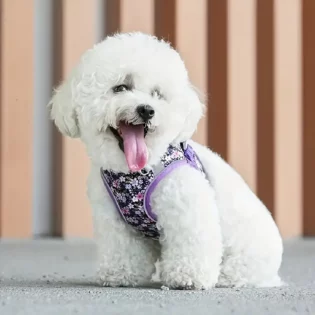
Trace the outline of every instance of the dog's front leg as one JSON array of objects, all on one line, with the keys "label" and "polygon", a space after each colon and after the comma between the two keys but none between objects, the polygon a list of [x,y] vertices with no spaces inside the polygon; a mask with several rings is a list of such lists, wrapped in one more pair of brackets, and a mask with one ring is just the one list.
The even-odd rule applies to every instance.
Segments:
[{"label": "dog's front leg", "polygon": [[124,222],[114,204],[103,185],[98,169],[92,169],[88,182],[88,194],[93,211],[94,231],[98,254],[98,278],[101,285],[108,286],[132,286],[145,284],[149,282],[154,271],[154,264],[159,254],[159,244],[155,241],[143,238],[140,234],[136,232]]},{"label": "dog's front leg", "polygon": [[172,288],[189,289],[208,289],[214,286],[217,282],[219,274],[222,254],[222,247],[220,226],[219,222],[217,209],[214,197],[214,193],[208,181],[199,172],[188,165],[174,171],[158,185],[152,196],[151,202],[153,210],[157,215],[158,219],[158,226],[161,230],[160,245],[161,243],[161,259],[157,264],[159,275],[155,275],[155,278],[160,278],[164,285]]},{"label": "dog's front leg", "polygon": [[[134,233],[125,223],[116,213],[116,209],[109,207],[105,209],[94,204],[93,209],[95,215],[94,218],[95,238],[97,243],[98,257],[98,279],[101,285],[114,287],[121,286],[129,286],[144,285],[150,282],[151,277],[154,271],[154,264],[157,258],[158,251],[156,242],[145,239],[138,233]],[[109,211],[113,211],[109,216]]]}]

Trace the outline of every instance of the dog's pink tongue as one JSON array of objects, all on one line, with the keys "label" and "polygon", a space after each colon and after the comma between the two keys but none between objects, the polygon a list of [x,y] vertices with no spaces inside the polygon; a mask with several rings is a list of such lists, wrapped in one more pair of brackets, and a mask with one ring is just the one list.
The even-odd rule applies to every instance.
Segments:
[{"label": "dog's pink tongue", "polygon": [[147,162],[148,157],[147,148],[144,139],[144,125],[129,125],[124,123],[120,123],[120,129],[122,134],[124,146],[124,151],[127,162],[129,169],[133,172],[139,171],[144,168]]}]

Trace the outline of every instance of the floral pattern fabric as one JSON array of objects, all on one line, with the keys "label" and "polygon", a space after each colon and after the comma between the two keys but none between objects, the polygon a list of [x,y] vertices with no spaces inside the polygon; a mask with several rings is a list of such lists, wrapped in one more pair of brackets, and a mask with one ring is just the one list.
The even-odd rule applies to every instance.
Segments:
[{"label": "floral pattern fabric", "polygon": [[[150,213],[147,212],[144,206],[144,201],[148,187],[152,184],[156,176],[152,170],[131,173],[114,172],[110,170],[103,170],[102,168],[101,173],[104,184],[117,207],[121,215],[126,222],[135,228],[145,236],[155,239],[159,239],[159,232],[156,226],[156,222]],[[203,172],[202,166],[198,158],[192,148],[188,146],[184,150],[183,146],[176,146],[170,145],[161,159],[162,165],[166,168],[173,163],[177,161],[181,161],[186,159],[189,164]]]}]

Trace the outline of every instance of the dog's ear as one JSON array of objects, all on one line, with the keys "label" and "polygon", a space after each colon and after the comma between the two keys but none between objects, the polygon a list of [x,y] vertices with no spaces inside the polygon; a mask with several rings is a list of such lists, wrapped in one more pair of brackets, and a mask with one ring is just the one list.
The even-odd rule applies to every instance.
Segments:
[{"label": "dog's ear", "polygon": [[190,139],[193,134],[197,129],[197,126],[200,120],[203,116],[205,111],[204,97],[193,85],[189,83],[185,91],[183,100],[186,104],[185,105],[188,109],[183,128],[178,138],[180,142]]},{"label": "dog's ear", "polygon": [[62,134],[66,135],[73,138],[79,137],[80,135],[77,117],[74,106],[73,101],[71,85],[70,80],[63,83],[55,90],[51,99],[48,105],[50,112],[51,119],[54,120],[55,124],[58,128]]}]

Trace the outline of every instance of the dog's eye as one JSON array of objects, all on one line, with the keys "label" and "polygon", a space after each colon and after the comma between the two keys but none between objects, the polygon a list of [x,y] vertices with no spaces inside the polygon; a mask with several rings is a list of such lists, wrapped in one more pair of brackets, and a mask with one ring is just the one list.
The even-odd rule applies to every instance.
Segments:
[{"label": "dog's eye", "polygon": [[159,90],[158,89],[154,89],[151,94],[152,94],[153,97],[157,97],[159,99],[163,98],[163,96]]},{"label": "dog's eye", "polygon": [[119,85],[114,87],[113,86],[113,91],[114,93],[118,93],[123,92],[129,90],[129,89],[127,85]]}]

